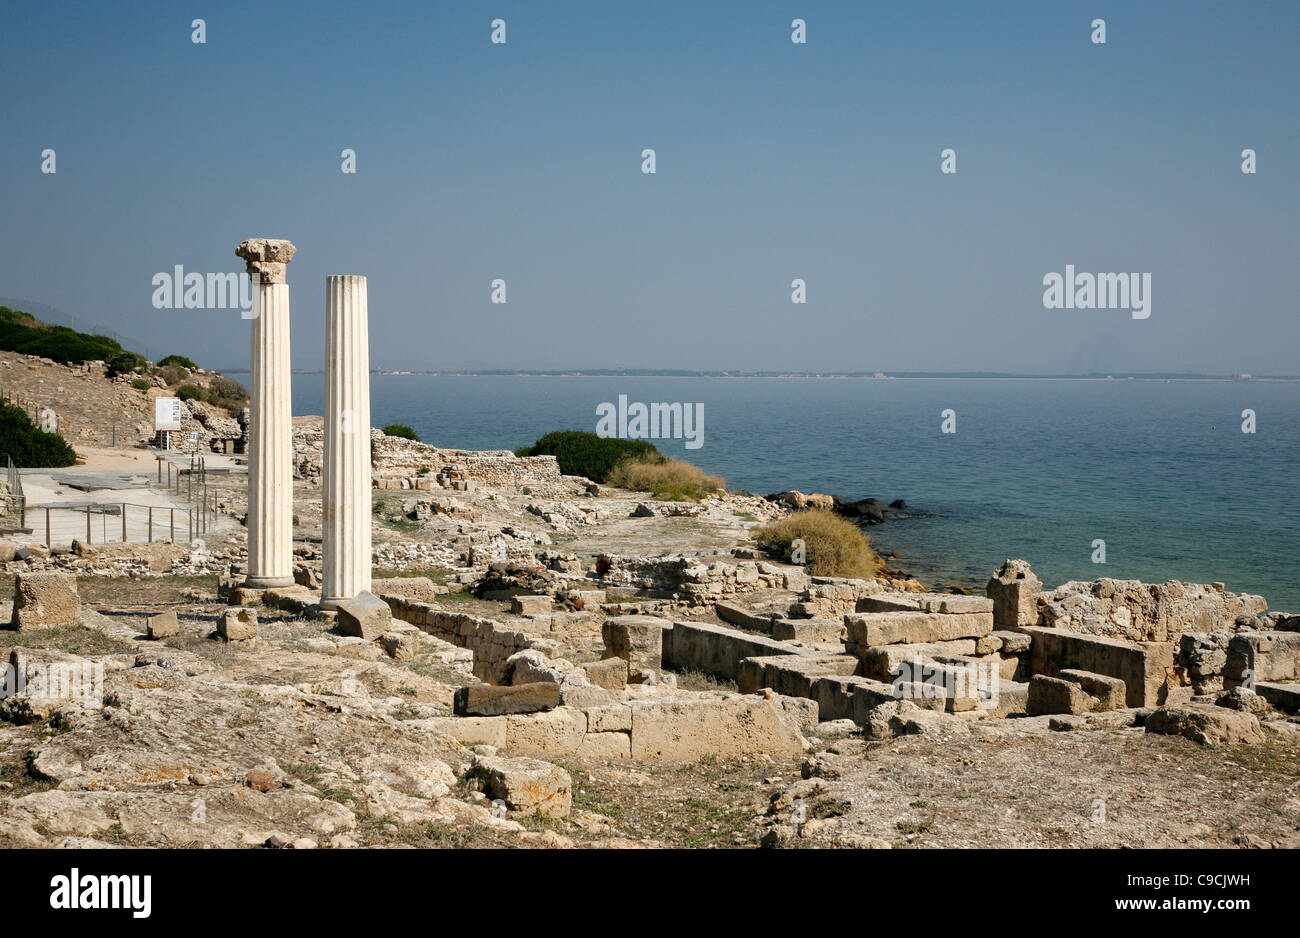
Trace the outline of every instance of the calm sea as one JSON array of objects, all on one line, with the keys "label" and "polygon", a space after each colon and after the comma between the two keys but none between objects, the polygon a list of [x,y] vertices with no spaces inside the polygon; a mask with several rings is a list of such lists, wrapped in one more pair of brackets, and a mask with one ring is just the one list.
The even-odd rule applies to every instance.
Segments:
[{"label": "calm sea", "polygon": [[[373,423],[408,423],[427,441],[447,448],[517,448],[554,429],[595,429],[597,404],[619,400],[704,404],[703,447],[687,451],[680,440],[658,441],[660,449],[724,477],[730,486],[760,494],[794,488],[855,498],[906,499],[909,515],[869,530],[878,551],[900,551],[899,564],[932,586],[982,586],[991,571],[1007,557],[1025,557],[1046,584],[1107,576],[1147,580],[1224,581],[1231,590],[1263,593],[1273,608],[1300,612],[1300,512],[1295,495],[1296,468],[1300,463],[1300,382],[1213,383],[1132,381],[384,376],[372,378]],[[294,377],[294,413],[319,415],[323,408],[322,378]],[[1257,433],[1242,433],[1242,411],[1255,411]],[[955,411],[955,433],[941,433],[942,411]],[[1093,563],[1096,540],[1104,540],[1106,563]]]}]

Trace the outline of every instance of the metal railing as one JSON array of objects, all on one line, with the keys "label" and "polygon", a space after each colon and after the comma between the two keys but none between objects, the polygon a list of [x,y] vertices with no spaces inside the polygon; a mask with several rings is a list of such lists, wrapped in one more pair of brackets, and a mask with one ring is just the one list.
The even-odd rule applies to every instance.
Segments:
[{"label": "metal railing", "polygon": [[8,488],[7,497],[16,501],[19,513],[19,529],[26,529],[26,499],[23,489],[21,476],[10,455],[6,455],[7,463],[7,476]]},{"label": "metal railing", "polygon": [[188,469],[177,466],[160,453],[157,468],[157,486],[164,486],[163,468],[166,464],[166,491],[191,503],[196,508],[200,533],[205,533],[213,517],[219,513],[216,493],[209,490],[208,473],[205,456],[190,454]]},{"label": "metal railing", "polygon": [[52,547],[56,541],[83,539],[87,545],[130,542],[178,541],[178,535],[190,543],[207,532],[205,514],[196,506],[185,508],[118,502],[116,503],[54,504],[30,507],[35,523],[33,533],[42,532],[46,547]]}]

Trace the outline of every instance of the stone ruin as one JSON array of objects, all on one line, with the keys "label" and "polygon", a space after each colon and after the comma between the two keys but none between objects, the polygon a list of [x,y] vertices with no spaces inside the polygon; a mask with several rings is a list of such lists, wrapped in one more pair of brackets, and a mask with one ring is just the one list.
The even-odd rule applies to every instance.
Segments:
[{"label": "stone ruin", "polygon": [[[591,571],[576,557],[555,554],[502,561],[468,552],[468,563],[481,568],[479,595],[510,601],[515,624],[439,608],[432,582],[380,583],[371,594],[368,487],[466,492],[476,485],[540,495],[591,494],[590,482],[561,475],[553,457],[519,458],[508,452],[453,452],[369,429],[365,278],[328,277],[326,415],[321,423],[287,416],[288,300],[283,270],[295,251],[290,243],[254,239],[239,246],[260,283],[261,315],[255,320],[247,587],[259,587],[267,604],[310,609],[311,594],[292,579],[290,473],[321,479],[325,509],[321,607],[333,609],[343,632],[380,642],[394,658],[409,653],[413,630],[470,651],[477,684],[460,688],[454,716],[439,719],[439,729],[465,743],[505,747],[520,755],[667,758],[801,752],[804,728],[829,721],[851,721],[872,738],[934,731],[969,721],[1040,715],[1069,720],[1116,719],[1204,741],[1252,738],[1258,727],[1255,711],[1300,711],[1300,634],[1295,617],[1267,613],[1263,598],[1212,587],[1103,579],[1045,590],[1025,561],[1009,560],[990,578],[984,597],[917,592],[879,581],[816,577],[787,564],[688,557],[599,557]],[[674,687],[679,672],[696,672],[735,684],[737,693],[685,694]],[[753,610],[736,600],[777,590],[794,600]],[[256,620],[237,608],[226,615],[236,629],[256,634]],[[576,652],[599,659],[575,664]],[[699,621],[710,613],[726,623]]]},{"label": "stone ruin", "polygon": [[[383,594],[394,618],[472,652],[474,675],[485,683],[470,688],[439,728],[469,744],[486,742],[535,756],[666,757],[686,759],[717,745],[716,754],[793,751],[794,739],[818,723],[849,720],[871,738],[946,731],[974,721],[1050,716],[1054,727],[1145,725],[1149,732],[1178,733],[1205,744],[1260,739],[1259,713],[1280,718],[1300,713],[1300,617],[1267,612],[1263,597],[1177,582],[1153,585],[1105,579],[1045,590],[1024,561],[1009,561],[991,577],[984,597],[885,590],[875,581],[809,576],[798,568],[768,562],[706,565],[687,558],[600,558],[595,569],[585,570],[577,559],[552,554],[543,566],[497,565],[494,597],[510,596],[517,625],[439,609],[435,600]],[[676,673],[701,673],[735,685],[736,693],[684,696],[674,690]],[[776,588],[797,593],[784,609],[754,610],[740,604],[748,586],[756,596]],[[726,623],[690,621],[705,607]],[[571,659],[576,648],[601,657],[581,665]],[[657,614],[627,614],[640,606]]]}]

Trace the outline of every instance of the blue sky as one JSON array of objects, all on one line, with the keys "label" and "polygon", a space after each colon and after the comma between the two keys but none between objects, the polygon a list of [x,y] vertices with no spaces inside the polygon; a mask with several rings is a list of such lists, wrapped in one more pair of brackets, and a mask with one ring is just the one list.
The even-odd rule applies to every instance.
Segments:
[{"label": "blue sky", "polygon": [[[1296,287],[1300,149],[1300,3],[1104,3],[532,3],[467,1],[456,3],[36,4],[7,9],[0,44],[4,136],[0,144],[0,296],[33,299],[147,344],[155,357],[178,350],[218,368],[247,365],[248,324],[233,310],[154,310],[152,276],[180,264],[196,272],[239,270],[233,247],[246,236],[290,237],[300,250],[290,269],[295,367],[322,365],[325,274],[369,276],[373,363],[378,367],[664,367],[710,369],[1300,372]],[[1070,263],[1080,271],[1152,273],[1152,317],[1134,321],[1125,310],[1044,310],[1042,277]],[[940,174],[940,150],[956,149],[958,173]],[[1242,175],[1240,152],[1257,150],[1259,173]],[[508,304],[490,303],[490,282],[507,280]],[[808,304],[790,303],[790,281],[807,281]],[[808,44],[789,42],[793,18],[807,21]],[[506,19],[507,44],[490,43],[491,20]],[[1107,44],[1090,42],[1090,22],[1106,18]],[[657,174],[640,173],[644,147],[657,150]],[[56,149],[57,174],[40,173],[43,149]],[[356,150],[358,173],[340,172],[342,149]],[[207,44],[191,43],[193,18],[206,19]]]}]

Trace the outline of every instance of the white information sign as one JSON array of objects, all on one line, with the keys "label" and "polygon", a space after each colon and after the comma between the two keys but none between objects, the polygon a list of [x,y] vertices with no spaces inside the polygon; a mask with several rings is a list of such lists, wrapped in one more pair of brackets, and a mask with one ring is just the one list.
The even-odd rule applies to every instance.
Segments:
[{"label": "white information sign", "polygon": [[182,401],[178,398],[161,398],[156,398],[155,423],[155,429],[159,431],[173,431],[182,429]]}]

